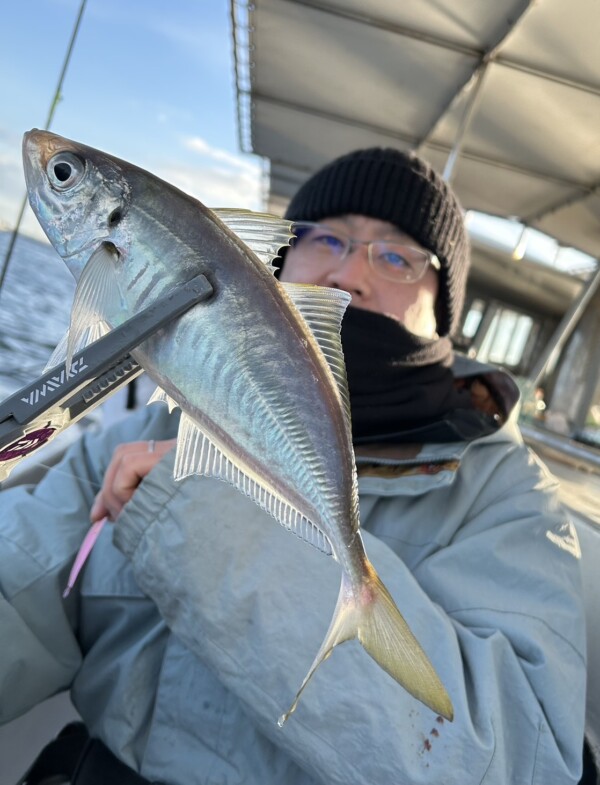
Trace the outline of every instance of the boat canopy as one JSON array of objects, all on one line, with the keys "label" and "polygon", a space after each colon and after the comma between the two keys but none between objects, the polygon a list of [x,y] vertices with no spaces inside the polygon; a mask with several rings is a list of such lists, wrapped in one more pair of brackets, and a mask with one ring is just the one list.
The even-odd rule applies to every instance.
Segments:
[{"label": "boat canopy", "polygon": [[239,122],[242,149],[269,159],[269,208],[279,213],[308,174],[333,157],[359,147],[380,145],[416,150],[452,182],[465,208],[516,219],[594,257],[600,256],[600,52],[597,42],[600,16],[597,0],[463,0],[419,0],[413,3],[382,0],[232,0],[235,45]]}]

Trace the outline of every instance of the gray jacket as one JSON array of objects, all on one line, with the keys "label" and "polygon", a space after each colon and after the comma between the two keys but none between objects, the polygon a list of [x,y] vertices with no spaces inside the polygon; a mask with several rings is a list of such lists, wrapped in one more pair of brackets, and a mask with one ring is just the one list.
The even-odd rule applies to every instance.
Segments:
[{"label": "gray jacket", "polygon": [[275,721],[288,707],[323,638],[334,609],[341,574],[335,562],[282,529],[250,501],[222,482],[194,476],[176,484],[172,479],[173,453],[165,457],[142,483],[115,526],[105,526],[75,590],[66,601],[60,595],[88,524],[88,512],[115,445],[126,440],[172,438],[177,419],[155,404],[101,434],[87,434],[37,487],[17,487],[0,493],[0,721],[7,722],[51,694],[67,688],[92,734],[102,739],[121,759],[148,778],[175,785],[253,783],[264,785],[439,783],[450,785],[578,782],[583,739],[586,662],[577,534],[555,496],[555,481],[522,443],[517,427],[510,421],[495,434],[471,442],[424,446],[415,460],[359,463],[361,518],[367,552],[447,688],[454,704],[455,722],[446,722],[416,701],[378,667],[355,641],[337,648],[309,684],[294,715],[281,730]]}]

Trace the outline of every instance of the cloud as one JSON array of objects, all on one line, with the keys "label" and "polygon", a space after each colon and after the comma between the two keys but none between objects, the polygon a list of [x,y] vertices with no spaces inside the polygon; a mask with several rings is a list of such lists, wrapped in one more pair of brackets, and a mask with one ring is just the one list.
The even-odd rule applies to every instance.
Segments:
[{"label": "cloud", "polygon": [[189,137],[184,140],[184,146],[188,149],[201,155],[216,161],[228,164],[234,168],[245,169],[249,171],[255,171],[259,165],[254,158],[242,157],[222,149],[213,147],[200,137]]},{"label": "cloud", "polygon": [[157,174],[161,177],[187,193],[191,194],[210,207],[242,207],[248,209],[259,210],[263,209],[263,180],[262,163],[258,157],[237,155],[226,150],[212,146],[200,137],[188,137],[183,140],[183,147],[197,156],[198,163],[187,164],[164,165]]},{"label": "cloud", "polygon": [[254,210],[263,210],[262,186],[260,171],[251,172],[231,169],[227,170],[214,167],[186,167],[179,165],[175,166],[171,165],[157,171],[158,176],[199,200],[208,207],[237,207]]}]

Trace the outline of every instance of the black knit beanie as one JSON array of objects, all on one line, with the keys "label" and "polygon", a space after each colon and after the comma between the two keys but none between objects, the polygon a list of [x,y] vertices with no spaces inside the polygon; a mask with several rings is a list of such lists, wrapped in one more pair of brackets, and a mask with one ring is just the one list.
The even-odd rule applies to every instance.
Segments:
[{"label": "black knit beanie", "polygon": [[289,204],[285,214],[286,219],[301,221],[317,221],[325,217],[333,217],[346,214],[360,214],[392,223],[438,257],[441,267],[439,274],[439,291],[436,303],[437,332],[441,336],[451,335],[458,325],[463,304],[469,264],[469,246],[461,207],[453,191],[425,161],[415,155],[390,148],[371,148],[351,152],[336,159],[316,172],[302,185]]}]

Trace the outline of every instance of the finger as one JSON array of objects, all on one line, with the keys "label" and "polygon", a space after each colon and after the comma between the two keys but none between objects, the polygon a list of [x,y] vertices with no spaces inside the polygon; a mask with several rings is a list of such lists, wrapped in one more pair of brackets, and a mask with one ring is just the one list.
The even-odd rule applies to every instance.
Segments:
[{"label": "finger", "polygon": [[122,457],[116,466],[116,470],[109,485],[103,491],[102,501],[108,509],[110,519],[115,521],[125,503],[132,497],[142,479],[155,464],[159,460],[159,456],[147,453],[132,453]]},{"label": "finger", "polygon": [[116,460],[110,483],[103,491],[102,502],[108,510],[110,519],[116,520],[123,507],[133,496],[141,481],[154,467],[161,459],[164,454],[172,447],[175,440],[159,442],[156,446],[154,452],[148,452],[146,444],[144,451],[124,451],[120,456],[120,460]]},{"label": "finger", "polygon": [[153,451],[149,452],[149,441],[120,444],[115,450],[105,475],[101,489],[96,498],[90,512],[90,519],[94,522],[106,516],[113,521],[117,518],[123,507],[133,495],[143,478],[176,443],[176,439],[152,442]]},{"label": "finger", "polygon": [[147,451],[147,442],[138,442],[124,443],[117,446],[114,451],[104,476],[101,490],[104,491],[111,487],[122,460],[126,459],[130,455]]},{"label": "finger", "polygon": [[160,456],[153,453],[137,453],[132,455],[126,460],[122,460],[116,473],[110,490],[111,494],[109,502],[111,505],[111,511],[115,511],[119,512],[127,501],[131,498],[142,480],[156,464],[160,460]]},{"label": "finger", "polygon": [[147,442],[132,442],[118,445],[114,451],[104,476],[101,488],[95,499],[94,503],[90,512],[90,517],[93,523],[100,518],[106,516],[113,520],[112,510],[118,507],[118,501],[113,495],[113,487],[116,475],[123,460],[128,460],[130,455],[147,451]]}]

